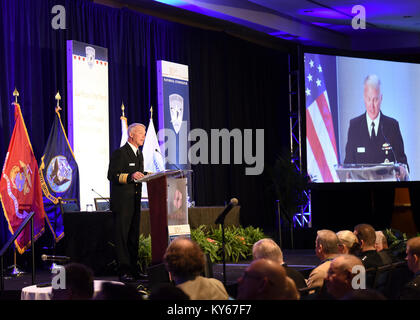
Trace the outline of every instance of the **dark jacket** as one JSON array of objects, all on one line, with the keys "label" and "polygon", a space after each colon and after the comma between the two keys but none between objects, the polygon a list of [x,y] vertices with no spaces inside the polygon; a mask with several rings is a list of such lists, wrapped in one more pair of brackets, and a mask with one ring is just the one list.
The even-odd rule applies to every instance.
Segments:
[{"label": "dark jacket", "polygon": [[285,269],[287,276],[291,278],[295,283],[297,289],[301,289],[307,287],[306,282],[304,277],[299,271],[294,269],[290,267],[285,264],[283,264],[283,266]]},{"label": "dark jacket", "polygon": [[137,171],[142,172],[144,171],[143,162],[143,156],[141,152],[138,158],[136,156],[128,143],[126,144],[112,153],[108,171],[108,178],[111,182],[111,210],[117,212],[129,210],[133,210],[136,202],[140,203],[141,199],[141,183],[139,184],[131,180],[131,174]]},{"label": "dark jacket", "polygon": [[401,293],[400,298],[402,300],[420,300],[420,273],[417,273],[417,274],[414,279],[407,283],[404,287]]},{"label": "dark jacket", "polygon": [[[387,159],[391,162],[397,162],[407,164],[407,158],[404,151],[404,145],[398,121],[381,113],[377,135],[372,140],[370,137],[366,119],[366,113],[350,120],[346,147],[346,151],[344,163],[351,164],[372,164],[383,163]],[[386,150],[381,150],[386,142],[393,148],[386,154]]]}]

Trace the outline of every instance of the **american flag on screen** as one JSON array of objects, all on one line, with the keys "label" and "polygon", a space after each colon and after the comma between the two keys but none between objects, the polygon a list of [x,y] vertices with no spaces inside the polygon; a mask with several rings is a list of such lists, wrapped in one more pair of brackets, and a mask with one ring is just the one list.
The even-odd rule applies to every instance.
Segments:
[{"label": "american flag on screen", "polygon": [[338,163],[337,149],[331,110],[323,75],[327,66],[321,65],[319,55],[313,54],[305,54],[305,94],[306,98],[307,156],[307,166],[308,174],[313,182],[340,182],[334,166]]}]

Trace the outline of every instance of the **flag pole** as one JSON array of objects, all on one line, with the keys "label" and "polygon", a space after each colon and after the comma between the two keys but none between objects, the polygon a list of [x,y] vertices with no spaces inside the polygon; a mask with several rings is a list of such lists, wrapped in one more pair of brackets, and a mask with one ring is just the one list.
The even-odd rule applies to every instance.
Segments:
[{"label": "flag pole", "polygon": [[150,118],[152,121],[153,117],[153,108],[151,105],[150,110]]},{"label": "flag pole", "polygon": [[61,110],[62,110],[62,109],[59,104],[61,99],[61,97],[59,93],[59,90],[55,96],[56,101],[57,99],[57,104],[55,108],[55,111],[58,112]]},{"label": "flag pole", "polygon": [[125,117],[125,112],[124,114],[125,107],[123,101],[121,107],[122,113],[122,117]]},{"label": "flag pole", "polygon": [[18,99],[17,97],[19,96],[19,92],[17,91],[16,86],[14,92],[13,90],[13,95],[15,98],[15,99],[14,103],[11,104],[18,104]]},{"label": "flag pole", "polygon": [[[13,265],[9,266],[8,269],[12,269],[10,272],[10,276],[14,277],[18,277],[22,275],[24,272],[19,269],[17,265],[16,245],[14,242],[14,250]],[[18,93],[16,86],[14,92],[13,90],[13,95],[15,99],[15,101],[11,104],[14,105],[18,104],[18,100],[19,92]]]},{"label": "flag pole", "polygon": [[[53,255],[56,255],[56,244],[57,240],[56,239],[57,221],[58,217],[57,214],[57,210],[55,210],[54,213],[54,229],[53,248]],[[58,115],[60,119],[60,116],[59,111],[63,109],[60,106],[61,94],[60,96],[59,91],[57,91],[57,93],[55,96],[55,100],[57,101],[57,105],[55,107],[55,111]],[[51,271],[57,269],[58,265],[53,261],[50,266],[49,269]],[[58,214],[62,214],[61,212]]]}]

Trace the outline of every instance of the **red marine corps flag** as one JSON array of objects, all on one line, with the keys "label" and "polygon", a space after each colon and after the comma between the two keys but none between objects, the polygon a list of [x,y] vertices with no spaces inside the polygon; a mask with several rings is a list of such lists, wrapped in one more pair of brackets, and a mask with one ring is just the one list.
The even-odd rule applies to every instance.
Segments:
[{"label": "red marine corps flag", "polygon": [[[44,231],[44,210],[42,194],[37,162],[33,152],[19,104],[15,102],[15,125],[9,147],[6,156],[0,181],[0,198],[5,216],[11,233],[14,234],[26,217],[34,211],[34,242]],[[21,255],[31,244],[31,236],[30,225],[28,224],[16,240],[15,243],[17,250]]]}]

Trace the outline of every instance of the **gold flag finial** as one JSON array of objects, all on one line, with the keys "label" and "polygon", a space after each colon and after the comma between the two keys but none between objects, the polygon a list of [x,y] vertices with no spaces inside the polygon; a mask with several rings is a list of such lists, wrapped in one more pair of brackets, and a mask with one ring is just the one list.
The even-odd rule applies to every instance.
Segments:
[{"label": "gold flag finial", "polygon": [[154,118],[153,117],[153,108],[151,105],[150,112],[150,119]]},{"label": "gold flag finial", "polygon": [[17,105],[18,102],[17,97],[19,96],[19,92],[17,91],[16,86],[14,92],[13,90],[13,95],[15,98],[15,102]]},{"label": "gold flag finial", "polygon": [[57,101],[57,105],[55,109],[57,111],[63,110],[62,109],[59,104],[60,100],[61,100],[61,96],[60,95],[58,91],[55,97],[55,98]]},{"label": "gold flag finial", "polygon": [[122,117],[125,117],[125,112],[124,114],[125,107],[123,101],[121,107],[122,113]]}]

